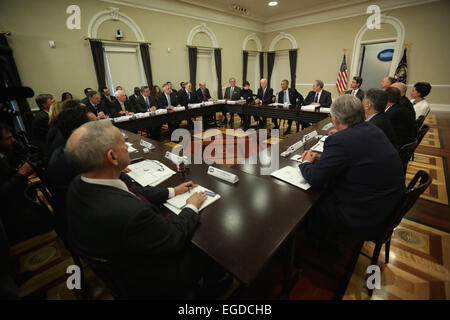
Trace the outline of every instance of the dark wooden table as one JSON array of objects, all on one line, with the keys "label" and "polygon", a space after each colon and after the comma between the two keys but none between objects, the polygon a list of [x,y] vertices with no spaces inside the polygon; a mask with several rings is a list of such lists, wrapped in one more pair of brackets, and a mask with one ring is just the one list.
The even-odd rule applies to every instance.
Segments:
[{"label": "dark wooden table", "polygon": [[174,111],[159,115],[153,115],[147,118],[133,119],[124,122],[114,123],[117,127],[125,130],[130,131],[135,133],[142,129],[150,129],[169,122],[185,120],[201,116],[214,115],[218,112],[228,112],[237,113],[245,115],[250,115],[276,118],[286,120],[291,120],[314,123],[318,122],[328,117],[330,114],[317,112],[301,111],[300,107],[292,106],[285,108],[266,105],[244,104],[214,104],[214,105],[197,108],[190,108],[180,111]]},{"label": "dark wooden table", "polygon": [[[311,190],[305,191],[278,180],[269,176],[259,176],[258,164],[252,170],[250,165],[237,165],[231,168],[220,165],[213,166],[237,175],[240,181],[235,184],[226,182],[207,174],[208,165],[203,164],[189,166],[184,173],[178,173],[158,186],[163,187],[170,187],[191,180],[219,194],[221,198],[201,212],[201,221],[200,225],[193,235],[192,242],[245,285],[251,284],[276,252],[283,246],[288,247],[291,252],[285,266],[285,278],[282,292],[285,298],[290,288],[296,230],[303,218],[320,196],[320,190]],[[128,139],[144,158],[157,160],[176,171],[176,166],[170,161],[165,158],[165,151],[171,151],[169,147],[160,142],[136,135],[127,131]],[[138,142],[142,139],[151,143],[156,147],[148,153],[144,154]],[[304,132],[284,140],[282,144],[288,146],[298,140]],[[174,215],[167,208],[161,206],[161,212],[169,218]],[[280,168],[288,160],[280,160]],[[312,130],[317,126],[312,126],[308,131]]]}]

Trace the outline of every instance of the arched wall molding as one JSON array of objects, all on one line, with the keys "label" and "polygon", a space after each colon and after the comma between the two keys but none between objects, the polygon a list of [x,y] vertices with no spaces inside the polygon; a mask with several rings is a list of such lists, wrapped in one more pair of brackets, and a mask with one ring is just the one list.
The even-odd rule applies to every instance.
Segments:
[{"label": "arched wall molding", "polygon": [[[396,41],[394,51],[394,55],[391,64],[389,75],[394,76],[397,67],[403,53],[402,49],[405,39],[405,28],[402,22],[398,19],[394,17],[382,15],[381,18],[381,23],[387,24],[391,24],[393,26],[397,33]],[[359,59],[361,55],[361,44],[365,42],[361,40],[368,29],[366,24],[364,24],[359,31],[355,37],[350,70],[350,79],[351,79],[358,74],[360,62]]]},{"label": "arched wall molding", "polygon": [[108,10],[102,11],[96,14],[90,21],[88,28],[88,37],[92,38],[96,38],[100,26],[103,23],[110,20],[116,21],[120,21],[126,24],[134,33],[136,37],[137,41],[145,41],[143,34],[141,30],[137,24],[128,16],[124,13],[120,12],[118,8],[110,7],[109,6]]},{"label": "arched wall molding", "polygon": [[262,45],[260,40],[258,36],[254,33],[250,34],[244,39],[243,44],[242,50],[246,50],[247,43],[251,40],[255,41],[255,42],[257,46],[257,51],[261,52],[262,50]]},{"label": "arched wall molding", "polygon": [[270,44],[269,51],[275,51],[275,46],[278,42],[279,41],[283,39],[287,39],[291,42],[292,48],[293,49],[298,49],[298,45],[296,40],[292,35],[287,33],[281,32],[272,40]]},{"label": "arched wall molding", "polygon": [[204,23],[202,23],[191,30],[188,36],[187,43],[187,45],[191,45],[193,44],[193,40],[196,34],[199,33],[204,33],[210,37],[212,44],[213,47],[218,47],[218,42],[216,37],[213,31]]}]

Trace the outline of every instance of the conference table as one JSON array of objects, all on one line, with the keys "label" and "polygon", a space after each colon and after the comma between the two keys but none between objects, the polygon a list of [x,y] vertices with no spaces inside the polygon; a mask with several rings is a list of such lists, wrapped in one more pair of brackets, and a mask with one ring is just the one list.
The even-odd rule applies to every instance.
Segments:
[{"label": "conference table", "polygon": [[256,117],[277,118],[283,120],[291,120],[303,122],[316,123],[329,117],[329,114],[324,112],[318,112],[319,108],[315,111],[304,111],[300,106],[275,106],[259,104],[249,104],[232,102],[224,103],[218,103],[216,102],[211,104],[205,103],[206,105],[195,108],[188,107],[184,110],[176,111],[172,111],[162,114],[148,114],[148,117],[142,118],[131,117],[127,121],[116,122],[117,119],[113,119],[115,125],[122,129],[136,133],[140,130],[145,129],[152,129],[166,123],[186,120],[202,116],[214,115],[218,112],[226,112],[237,113],[246,116],[252,115]]},{"label": "conference table", "polygon": [[[192,243],[246,286],[252,284],[273,256],[283,248],[288,253],[283,264],[284,277],[280,298],[286,298],[295,280],[292,276],[294,268],[295,242],[296,232],[304,217],[321,195],[321,190],[311,188],[306,191],[269,176],[263,176],[259,174],[260,165],[240,164],[229,167],[213,163],[214,167],[238,175],[239,181],[233,184],[207,174],[209,164],[191,164],[181,173],[177,173],[157,187],[172,187],[190,180],[220,195],[220,199],[201,211],[201,221],[192,238]],[[144,159],[156,159],[176,172],[176,166],[164,156],[171,148],[159,141],[139,136],[129,131],[123,131],[128,135],[128,140]],[[280,152],[302,138],[304,134],[316,129],[320,135],[326,133],[318,130],[331,121],[329,117],[282,141],[280,147]],[[143,152],[140,140],[150,142],[155,147],[147,153]],[[286,165],[299,165],[290,159],[292,155],[287,158],[280,157],[280,168]],[[160,212],[169,219],[175,216],[170,210],[161,205]],[[311,141],[306,144],[307,149],[315,142]],[[302,153],[301,149],[293,154]]]}]

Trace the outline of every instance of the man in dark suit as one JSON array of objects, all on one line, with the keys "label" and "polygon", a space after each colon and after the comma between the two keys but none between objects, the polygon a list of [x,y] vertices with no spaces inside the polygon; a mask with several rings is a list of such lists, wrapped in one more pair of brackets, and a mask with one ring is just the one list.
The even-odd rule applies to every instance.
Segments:
[{"label": "man in dark suit", "polygon": [[[332,102],[331,93],[323,89],[324,83],[320,80],[315,80],[313,83],[312,91],[310,91],[305,99],[302,104],[304,106],[310,105],[314,105],[318,107],[330,108]],[[305,122],[301,122],[303,128],[309,127],[310,123]]]},{"label": "man in dark suit", "polygon": [[140,112],[155,111],[157,108],[157,103],[156,99],[152,96],[150,95],[151,93],[150,89],[148,86],[144,86],[140,88],[142,94],[137,97],[136,100],[135,108],[136,112]]},{"label": "man in dark suit", "polygon": [[[284,80],[281,82],[281,86],[282,90],[278,93],[278,102],[283,104],[287,103],[293,106],[301,105],[302,101],[304,100],[302,95],[294,88],[289,88],[289,82],[288,80]],[[288,127],[284,133],[284,135],[289,134],[291,130],[292,120],[288,120]],[[271,120],[275,123],[275,129],[279,128],[278,120],[276,119]],[[299,132],[299,124],[297,121],[297,132]]]},{"label": "man in dark suit", "polygon": [[[206,86],[206,84],[204,81],[200,81],[199,84],[199,88],[196,92],[198,102],[214,101],[214,98],[211,97],[209,90]],[[213,115],[204,116],[202,120],[203,120],[203,128],[205,128],[209,126],[214,126],[216,123],[216,119],[215,115],[211,114]]]},{"label": "man in dark suit", "polygon": [[[265,80],[264,78],[260,80],[260,88],[258,89],[257,96],[255,100],[256,105],[261,103],[267,105],[272,103],[273,93],[273,89],[267,87],[268,83],[266,78]],[[261,128],[266,126],[266,117],[261,118],[258,119],[259,123],[259,127]]]},{"label": "man in dark suit", "polygon": [[360,87],[362,84],[363,80],[361,77],[355,76],[350,84],[351,90],[346,91],[345,94],[350,94],[355,96],[361,100],[362,101],[364,97],[364,92]]},{"label": "man in dark suit", "polygon": [[[193,103],[197,103],[197,95],[196,93],[192,91],[192,83],[190,82],[182,82],[183,86],[182,87],[177,93],[177,98],[180,105],[185,107],[187,109],[189,104]],[[192,119],[188,119],[188,124],[193,127],[193,123]]]},{"label": "man in dark suit", "polygon": [[394,87],[388,87],[385,91],[387,92],[388,98],[388,102],[386,106],[385,113],[389,119],[396,135],[399,149],[403,146],[413,141],[417,136],[417,130],[415,120],[410,112],[406,108],[402,107],[399,103],[401,97],[400,90]]},{"label": "man in dark suit", "polygon": [[[96,121],[85,124],[73,132],[66,145],[65,154],[69,162],[82,174],[74,179],[69,188],[67,198],[67,217],[70,242],[75,249],[90,256],[107,259],[123,285],[121,294],[126,298],[156,298],[161,299],[185,297],[186,292],[194,286],[212,263],[204,263],[211,260],[200,254],[190,242],[192,235],[200,221],[199,209],[208,196],[201,193],[194,193],[186,200],[186,204],[179,215],[170,220],[160,214],[157,206],[174,196],[188,192],[190,188],[197,186],[192,182],[187,182],[173,188],[144,187],[139,195],[132,191],[119,177],[121,173],[130,163],[128,148],[120,131],[109,122]],[[97,150],[91,154],[86,150]],[[209,278],[205,276],[205,281],[209,282]]]},{"label": "man in dark suit", "polygon": [[88,87],[89,88],[85,88],[84,91],[85,97],[82,101],[81,103],[85,105],[87,104],[89,100],[88,96],[88,92],[92,91],[96,91],[94,90],[93,89]]},{"label": "man in dark suit", "polygon": [[45,155],[46,153],[46,139],[49,128],[49,118],[48,114],[50,107],[55,101],[52,95],[48,94],[41,94],[36,97],[36,102],[39,108],[39,111],[35,113],[34,117],[32,121],[32,130],[31,134],[32,138],[32,143],[36,145]]},{"label": "man in dark suit", "polygon": [[[163,109],[163,108],[167,109],[168,112],[172,112],[175,106],[176,107],[180,107],[180,103],[179,105],[177,98],[176,93],[171,90],[170,85],[167,84],[163,86],[163,92],[159,95],[157,103],[158,107],[158,109]],[[169,133],[170,136],[174,130],[179,126],[180,122],[181,121],[172,121],[168,123]]]},{"label": "man in dark suit", "polygon": [[135,112],[135,107],[127,98],[124,91],[120,90],[119,90],[115,92],[115,94],[116,99],[111,103],[110,116],[111,118],[119,117],[124,115],[131,114]]},{"label": "man in dark suit", "polygon": [[[230,86],[225,89],[225,93],[224,98],[226,100],[236,101],[240,100],[241,96],[241,91],[240,87],[236,86],[236,79],[232,77],[232,78],[229,79],[229,82]],[[230,116],[229,125],[232,125],[234,122],[234,113],[230,112]],[[223,123],[226,124],[227,120],[226,113],[224,112],[222,113],[224,118]]]},{"label": "man in dark suit", "polygon": [[319,240],[332,240],[336,233],[343,232],[349,234],[357,234],[365,237],[379,235],[383,230],[387,219],[394,213],[394,209],[401,199],[405,191],[404,177],[400,160],[397,150],[391,144],[381,129],[365,121],[364,109],[360,100],[353,96],[343,95],[338,98],[331,107],[332,120],[337,132],[329,136],[324,143],[324,150],[322,154],[310,150],[303,152],[303,162],[299,167],[304,178],[312,187],[327,187],[327,191],[306,219],[309,232],[319,247],[328,248],[332,242],[326,244]]},{"label": "man in dark suit", "polygon": [[139,87],[135,87],[134,90],[134,94],[129,97],[129,100],[135,105],[137,104],[136,100],[141,94],[141,89]]},{"label": "man in dark suit", "polygon": [[172,92],[176,94],[177,94],[177,90],[173,88],[173,84],[169,81],[166,83],[169,87],[171,92]]},{"label": "man in dark suit", "polygon": [[101,99],[108,110],[110,110],[111,103],[115,100],[115,97],[111,95],[109,88],[105,87],[104,87],[99,90],[99,91],[101,94]]},{"label": "man in dark suit", "polygon": [[96,91],[89,91],[87,95],[88,99],[88,100],[85,104],[89,111],[90,111],[95,114],[95,116],[99,119],[105,119],[109,115],[109,111],[104,103],[101,99],[100,94]]},{"label": "man in dark suit", "polygon": [[385,134],[394,147],[398,150],[398,145],[397,138],[389,118],[385,115],[384,110],[387,103],[388,98],[386,92],[380,89],[369,89],[365,95],[364,99],[362,101],[365,112],[366,118],[366,122],[369,122],[380,128]]},{"label": "man in dark suit", "polygon": [[404,108],[410,112],[414,119],[416,119],[416,113],[413,105],[410,100],[406,97],[407,87],[407,85],[401,82],[396,82],[391,85],[391,86],[399,89],[401,94],[401,97],[399,101],[399,104]]}]

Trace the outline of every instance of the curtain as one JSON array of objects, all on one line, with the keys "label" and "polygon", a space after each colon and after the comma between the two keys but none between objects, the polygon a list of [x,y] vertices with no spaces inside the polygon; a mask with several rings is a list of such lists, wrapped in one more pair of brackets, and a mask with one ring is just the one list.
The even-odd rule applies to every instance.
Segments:
[{"label": "curtain", "polygon": [[91,48],[93,59],[96,75],[98,83],[98,88],[101,88],[106,87],[105,71],[104,54],[103,46],[101,41],[91,40],[89,40]]},{"label": "curtain", "polygon": [[260,52],[259,60],[260,74],[260,79],[264,78],[263,74],[264,70],[264,53],[262,52]]},{"label": "curtain", "polygon": [[270,82],[273,69],[275,60],[275,52],[268,52],[267,59],[268,70],[267,79],[267,86],[270,87]]},{"label": "curtain", "polygon": [[248,60],[248,53],[247,51],[243,51],[243,80],[242,84],[247,80],[247,76]]},{"label": "curtain", "polygon": [[291,88],[295,88],[296,81],[296,77],[297,59],[297,49],[295,49],[289,51],[290,72],[291,76]]},{"label": "curtain", "polygon": [[[18,70],[14,59],[13,52],[10,47],[6,35],[2,34],[0,37],[0,88],[9,87],[21,87],[22,84]],[[30,133],[31,131],[31,124],[33,117],[29,104],[25,98],[19,98],[21,99],[16,99],[17,103],[16,107],[18,107],[26,131]],[[14,127],[13,123],[7,123],[13,126]]]},{"label": "curtain", "polygon": [[195,47],[189,47],[188,49],[189,63],[190,81],[192,84],[192,90],[195,91],[196,86],[196,82],[197,62],[197,48]]},{"label": "curtain", "polygon": [[151,90],[152,86],[153,87],[152,73],[150,56],[149,51],[149,46],[146,44],[140,44],[140,49],[144,70],[147,81],[147,84]]},{"label": "curtain", "polygon": [[218,99],[222,99],[223,98],[222,91],[222,64],[221,53],[221,49],[215,49],[214,51],[215,59],[215,63],[217,76],[218,82]]}]

